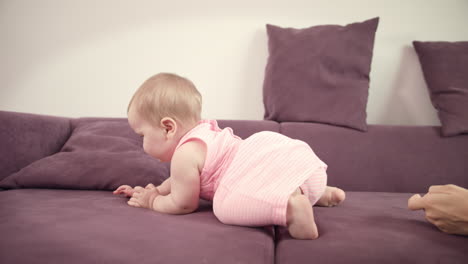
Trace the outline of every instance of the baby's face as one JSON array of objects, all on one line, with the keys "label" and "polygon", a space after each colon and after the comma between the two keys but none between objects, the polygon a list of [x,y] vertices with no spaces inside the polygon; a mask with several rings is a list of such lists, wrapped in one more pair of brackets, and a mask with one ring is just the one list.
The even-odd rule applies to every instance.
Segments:
[{"label": "baby's face", "polygon": [[173,142],[167,138],[165,129],[162,127],[153,125],[144,118],[140,116],[137,112],[132,109],[129,110],[128,117],[129,123],[131,127],[135,132],[137,134],[143,137],[143,148],[146,153],[155,158],[159,160],[164,162],[168,162],[171,160],[175,147]]}]

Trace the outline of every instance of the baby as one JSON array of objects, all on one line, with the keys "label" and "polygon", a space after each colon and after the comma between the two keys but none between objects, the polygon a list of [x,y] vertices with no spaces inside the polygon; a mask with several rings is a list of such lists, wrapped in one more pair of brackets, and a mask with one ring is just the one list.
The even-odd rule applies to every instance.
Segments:
[{"label": "baby", "polygon": [[143,137],[143,148],[146,153],[164,162],[171,162],[170,177],[157,187],[149,183],[145,188],[123,185],[115,190],[113,194],[123,194],[132,198],[127,202],[131,206],[145,208],[168,214],[187,214],[193,212],[198,208],[199,198],[213,201],[213,213],[222,223],[234,225],[254,226],[278,225],[287,227],[291,236],[297,239],[316,239],[319,235],[314,219],[312,205],[329,206],[337,205],[345,199],[345,194],[341,189],[326,186],[327,177],[326,172],[327,165],[319,159],[306,143],[272,132],[259,132],[244,140],[233,134],[232,128],[220,129],[215,120],[201,120],[201,95],[191,81],[173,74],[160,73],[145,81],[133,96],[128,108],[128,118],[131,128],[139,135]]}]

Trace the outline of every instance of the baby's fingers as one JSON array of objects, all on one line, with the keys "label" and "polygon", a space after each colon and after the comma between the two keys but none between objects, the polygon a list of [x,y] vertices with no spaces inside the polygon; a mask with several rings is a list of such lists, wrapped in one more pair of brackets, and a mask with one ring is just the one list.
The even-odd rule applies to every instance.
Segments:
[{"label": "baby's fingers", "polygon": [[154,185],[151,183],[149,184],[144,188],[147,189],[152,189],[156,188],[155,185]]},{"label": "baby's fingers", "polygon": [[121,190],[122,186],[119,187],[113,191],[113,194],[120,194],[121,192]]},{"label": "baby's fingers", "polygon": [[114,192],[114,194],[118,194],[123,192],[121,191],[124,191],[128,189],[132,189],[132,187],[128,185],[122,185],[118,187]]},{"label": "baby's fingers", "polygon": [[127,203],[128,203],[128,205],[135,207],[141,207],[137,200],[135,198],[131,198]]},{"label": "baby's fingers", "polygon": [[112,194],[120,194],[124,192],[124,189],[121,187],[120,187],[112,192],[114,193]]},{"label": "baby's fingers", "polygon": [[119,195],[120,194],[125,194],[126,197],[131,197],[134,191],[133,188],[127,185],[122,185],[113,192],[113,194]]}]

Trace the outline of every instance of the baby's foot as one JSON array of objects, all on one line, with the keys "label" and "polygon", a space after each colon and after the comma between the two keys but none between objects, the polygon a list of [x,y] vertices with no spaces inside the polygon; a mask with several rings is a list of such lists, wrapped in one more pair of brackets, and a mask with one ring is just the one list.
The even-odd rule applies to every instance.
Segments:
[{"label": "baby's foot", "polygon": [[339,204],[343,201],[345,200],[345,192],[341,189],[334,187],[327,186],[325,191],[321,197],[317,202],[316,205],[321,206],[330,207],[335,206]]},{"label": "baby's foot", "polygon": [[293,238],[298,239],[315,239],[319,236],[317,227],[314,218],[312,207],[308,198],[304,195],[300,194],[300,192],[296,192],[292,194],[288,201],[287,214],[287,227],[290,234]]}]

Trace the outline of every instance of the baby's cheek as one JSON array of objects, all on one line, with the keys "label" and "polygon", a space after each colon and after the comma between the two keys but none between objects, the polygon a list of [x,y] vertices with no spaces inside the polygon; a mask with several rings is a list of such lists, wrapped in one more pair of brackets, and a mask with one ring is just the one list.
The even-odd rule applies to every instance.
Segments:
[{"label": "baby's cheek", "polygon": [[143,142],[143,149],[145,153],[149,154],[150,148],[149,150],[149,146],[146,141],[145,139]]},{"label": "baby's cheek", "polygon": [[155,158],[158,158],[157,152],[155,146],[153,146],[149,144],[148,145],[144,145],[143,148],[146,154],[147,154]]}]

